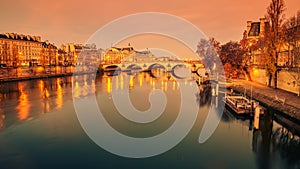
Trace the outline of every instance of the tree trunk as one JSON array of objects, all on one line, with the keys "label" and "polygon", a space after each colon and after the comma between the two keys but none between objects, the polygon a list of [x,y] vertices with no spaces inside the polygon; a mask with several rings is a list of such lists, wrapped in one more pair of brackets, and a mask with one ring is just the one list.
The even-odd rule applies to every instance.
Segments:
[{"label": "tree trunk", "polygon": [[277,89],[277,84],[278,74],[278,70],[276,70],[274,74],[274,88]]},{"label": "tree trunk", "polygon": [[272,78],[272,74],[270,74],[269,77],[268,82],[268,86],[271,87]]}]

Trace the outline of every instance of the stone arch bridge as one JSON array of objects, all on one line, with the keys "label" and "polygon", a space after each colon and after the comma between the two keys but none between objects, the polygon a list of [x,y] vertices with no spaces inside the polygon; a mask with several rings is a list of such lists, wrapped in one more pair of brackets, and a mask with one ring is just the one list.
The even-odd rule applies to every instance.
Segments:
[{"label": "stone arch bridge", "polygon": [[105,71],[109,71],[118,69],[122,71],[128,71],[136,69],[138,70],[145,71],[150,70],[154,68],[160,68],[170,72],[177,68],[182,68],[182,67],[186,68],[190,68],[191,71],[196,71],[200,68],[204,68],[202,64],[196,64],[186,63],[182,61],[158,61],[138,62],[132,62],[126,61],[118,64],[106,64],[102,65],[103,70]]}]

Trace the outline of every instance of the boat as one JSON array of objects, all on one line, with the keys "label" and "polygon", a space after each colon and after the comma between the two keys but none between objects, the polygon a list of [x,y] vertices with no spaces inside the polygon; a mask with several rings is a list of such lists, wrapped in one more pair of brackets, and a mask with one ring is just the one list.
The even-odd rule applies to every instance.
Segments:
[{"label": "boat", "polygon": [[227,96],[223,98],[224,103],[225,101],[225,106],[231,110],[234,113],[238,116],[251,117],[253,116],[254,112],[254,105],[253,107],[254,102],[243,96],[235,95],[227,95]]}]

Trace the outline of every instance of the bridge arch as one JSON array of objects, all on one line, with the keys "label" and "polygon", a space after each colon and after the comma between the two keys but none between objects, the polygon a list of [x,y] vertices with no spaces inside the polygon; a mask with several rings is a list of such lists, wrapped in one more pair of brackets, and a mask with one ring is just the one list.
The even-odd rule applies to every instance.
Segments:
[{"label": "bridge arch", "polygon": [[190,67],[187,65],[183,63],[179,63],[181,64],[174,65],[171,70],[173,76],[180,79],[184,79],[190,77],[192,72],[191,71]]},{"label": "bridge arch", "polygon": [[109,76],[112,76],[120,74],[121,70],[122,69],[118,66],[120,65],[110,65],[103,67],[104,72]]},{"label": "bridge arch", "polygon": [[103,67],[105,71],[115,70],[120,69],[122,68],[118,67],[120,66],[115,64],[113,65],[108,65]]},{"label": "bridge arch", "polygon": [[177,64],[172,67],[172,71],[177,68],[179,67],[180,69],[180,67],[189,68],[186,64],[182,63],[178,63],[180,64]]},{"label": "bridge arch", "polygon": [[209,74],[208,70],[202,67],[199,67],[197,68],[195,73],[200,77],[208,77],[209,75]]},{"label": "bridge arch", "polygon": [[151,64],[148,68],[149,72],[150,72],[150,76],[156,78],[161,78],[165,76],[166,71],[167,71],[165,66],[161,64],[155,63]]},{"label": "bridge arch", "polygon": [[153,63],[155,64],[151,64],[148,68],[150,70],[154,68],[163,69],[167,70],[165,69],[167,68],[163,65],[158,63]]},{"label": "bridge arch", "polygon": [[142,67],[140,65],[136,64],[132,64],[128,65],[126,69],[129,70],[142,70]]}]

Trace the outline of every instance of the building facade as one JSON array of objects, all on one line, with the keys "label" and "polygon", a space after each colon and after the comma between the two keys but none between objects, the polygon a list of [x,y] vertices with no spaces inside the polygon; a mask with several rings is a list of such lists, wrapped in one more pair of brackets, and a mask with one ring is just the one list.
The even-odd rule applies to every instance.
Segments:
[{"label": "building facade", "polygon": [[58,65],[58,50],[56,46],[52,44],[47,41],[43,42],[42,43],[41,56],[38,62],[36,63],[39,64],[40,64],[44,66],[51,66],[49,65],[53,66]]},{"label": "building facade", "polygon": [[42,42],[40,36],[34,36],[12,33],[5,33],[0,35],[0,63],[2,67],[10,67],[29,66],[47,64],[52,64],[48,61],[52,60],[50,59],[55,60],[57,53],[57,49],[54,45],[47,42]]},{"label": "building facade", "polygon": [[42,46],[41,41],[41,37],[39,36],[32,36],[19,34],[11,33],[7,33],[3,34],[0,34],[0,64],[3,66],[9,66],[7,67],[15,66],[13,67],[24,65],[28,65],[29,67],[30,62],[34,61],[34,60],[38,61],[41,54],[41,50]]},{"label": "building facade", "polygon": [[288,59],[288,66],[293,67],[300,67],[300,21],[299,23],[293,26],[286,29],[286,43],[284,52]]},{"label": "building facade", "polygon": [[66,65],[74,65],[72,66],[79,65],[83,65],[100,64],[101,57],[103,54],[103,50],[101,49],[97,49],[96,45],[94,44],[84,44],[86,45],[80,44],[69,43],[67,44],[63,44],[59,50],[58,56],[59,60],[57,61],[61,64]]},{"label": "building facade", "polygon": [[264,65],[265,62],[266,64],[265,58],[267,57],[265,57],[263,49],[262,49],[256,46],[258,45],[260,39],[264,38],[266,29],[267,29],[269,24],[265,20],[265,18],[260,18],[258,22],[247,21],[247,28],[244,32],[243,38],[246,39],[247,43],[249,49],[248,54],[250,58],[250,64],[253,65],[260,66]]},{"label": "building facade", "polygon": [[119,64],[124,61],[131,55],[135,54],[136,52],[133,48],[133,47],[129,45],[126,47],[121,47],[123,48],[117,47],[112,47],[106,50],[104,55],[102,63],[105,64]]},{"label": "building facade", "polygon": [[[259,22],[257,22],[247,21],[247,28],[244,33],[244,39],[246,39],[248,44],[249,49],[248,53],[250,58],[250,64],[257,66],[263,66],[266,62],[266,58],[265,53],[263,47],[262,49],[263,44],[259,44],[264,42],[259,40],[264,38],[265,34],[269,27],[269,23],[264,20],[266,19],[262,18],[261,17]],[[300,37],[300,28],[296,27],[294,28],[289,28],[292,30],[286,30],[287,32],[292,31],[296,31],[296,35],[299,34],[298,36],[293,37],[293,45],[292,45],[288,42],[283,43],[278,54],[278,56],[277,65],[283,67],[293,67],[297,65],[297,55],[299,55],[297,51],[299,51]]]}]

